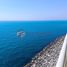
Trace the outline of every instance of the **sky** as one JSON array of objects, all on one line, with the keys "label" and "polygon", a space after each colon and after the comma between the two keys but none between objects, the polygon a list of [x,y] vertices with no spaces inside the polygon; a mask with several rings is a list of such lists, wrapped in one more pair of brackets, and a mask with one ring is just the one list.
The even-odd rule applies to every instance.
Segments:
[{"label": "sky", "polygon": [[67,20],[67,0],[0,0],[0,20]]}]

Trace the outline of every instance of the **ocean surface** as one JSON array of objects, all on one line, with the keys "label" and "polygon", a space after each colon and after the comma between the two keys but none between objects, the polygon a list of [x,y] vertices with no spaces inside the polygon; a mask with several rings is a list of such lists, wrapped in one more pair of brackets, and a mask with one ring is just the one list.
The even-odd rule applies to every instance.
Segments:
[{"label": "ocean surface", "polygon": [[[45,47],[52,41],[59,36],[61,36],[67,33],[67,21],[0,21],[0,67],[22,67],[31,60],[32,57],[36,55],[36,53],[37,53],[43,49]],[[20,31],[24,31],[25,33],[26,34],[22,37],[17,36],[17,32]]]}]

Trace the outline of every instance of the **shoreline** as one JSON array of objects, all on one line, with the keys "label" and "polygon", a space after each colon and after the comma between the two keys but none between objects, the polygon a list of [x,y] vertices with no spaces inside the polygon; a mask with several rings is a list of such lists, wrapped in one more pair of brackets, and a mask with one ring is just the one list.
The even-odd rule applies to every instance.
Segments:
[{"label": "shoreline", "polygon": [[56,63],[58,59],[59,54],[64,40],[65,35],[64,35],[60,37],[58,37],[52,42],[51,42],[44,48],[38,53],[34,56],[30,62],[23,67],[55,67]]}]

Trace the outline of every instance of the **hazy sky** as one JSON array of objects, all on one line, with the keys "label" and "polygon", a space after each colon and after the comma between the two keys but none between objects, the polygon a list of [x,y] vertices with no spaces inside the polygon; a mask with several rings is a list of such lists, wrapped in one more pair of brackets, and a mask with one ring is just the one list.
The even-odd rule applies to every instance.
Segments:
[{"label": "hazy sky", "polygon": [[0,20],[67,20],[67,0],[0,0]]}]

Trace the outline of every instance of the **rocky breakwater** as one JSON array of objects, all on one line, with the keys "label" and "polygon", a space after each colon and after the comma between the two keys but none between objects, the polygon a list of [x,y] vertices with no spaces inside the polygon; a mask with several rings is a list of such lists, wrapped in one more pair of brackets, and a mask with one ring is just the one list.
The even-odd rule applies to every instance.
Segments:
[{"label": "rocky breakwater", "polygon": [[66,36],[62,36],[62,37],[57,38],[53,41],[55,42],[52,42],[45,48],[40,52],[33,58],[32,58],[31,62],[24,66],[25,67],[55,67],[58,59],[61,48],[63,44],[64,38]]}]

